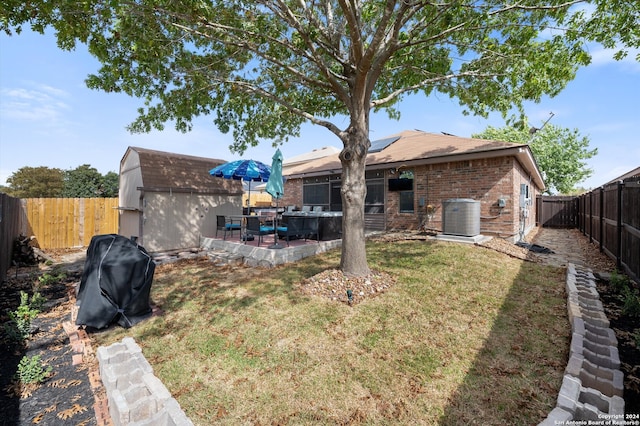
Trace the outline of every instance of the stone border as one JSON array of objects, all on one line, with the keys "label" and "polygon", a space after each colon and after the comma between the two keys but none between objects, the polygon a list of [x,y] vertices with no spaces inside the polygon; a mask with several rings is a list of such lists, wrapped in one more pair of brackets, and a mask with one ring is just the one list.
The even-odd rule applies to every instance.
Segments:
[{"label": "stone border", "polygon": [[596,288],[595,278],[590,269],[581,267],[569,263],[567,269],[566,289],[567,293],[567,308],[572,331],[572,335],[569,358],[557,400],[557,404],[540,426],[564,424],[571,421],[612,421],[624,419],[623,378],[617,346],[617,340],[606,316]]},{"label": "stone border", "polygon": [[126,425],[134,426],[194,426],[191,421],[182,410],[178,403],[163,384],[153,373],[153,369],[144,356],[141,349],[131,337],[124,337],[121,342],[99,347],[97,351],[97,356],[100,366],[100,373],[107,395],[109,411],[114,426]]},{"label": "stone border", "polygon": [[[298,261],[306,257],[312,256],[332,249],[340,247],[342,243],[342,239],[316,242],[309,244],[298,246],[284,247],[280,249],[268,249],[269,244],[265,243],[260,247],[206,237],[200,240],[200,248],[209,251],[208,255],[216,263],[225,263],[244,264],[250,267],[260,267],[271,268],[281,264],[289,263]],[[286,242],[279,241],[282,244],[286,244]]]}]

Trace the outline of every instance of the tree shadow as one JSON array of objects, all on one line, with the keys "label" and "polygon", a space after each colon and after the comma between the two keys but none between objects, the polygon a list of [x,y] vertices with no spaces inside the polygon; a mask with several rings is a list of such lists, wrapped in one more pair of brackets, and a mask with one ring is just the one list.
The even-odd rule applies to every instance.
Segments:
[{"label": "tree shadow", "polygon": [[[564,287],[565,269],[524,262],[495,320],[491,330],[462,383],[451,398],[439,422],[444,425],[475,424],[489,425],[496,424],[537,424],[545,419],[555,405],[568,357],[570,331],[566,308],[566,297]],[[532,276],[540,274],[545,277],[543,285],[540,279],[532,280]]]}]

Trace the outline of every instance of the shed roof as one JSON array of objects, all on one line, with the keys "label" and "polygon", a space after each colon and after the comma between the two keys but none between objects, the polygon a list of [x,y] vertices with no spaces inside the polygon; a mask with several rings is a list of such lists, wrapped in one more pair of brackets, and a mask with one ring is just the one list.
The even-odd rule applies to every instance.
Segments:
[{"label": "shed roof", "polygon": [[241,182],[214,177],[209,174],[210,169],[226,162],[225,160],[193,156],[160,151],[137,147],[129,147],[121,162],[121,169],[131,151],[135,151],[139,159],[139,166],[143,185],[141,189],[148,191],[167,192],[171,191],[180,192],[214,193],[221,194],[242,194],[242,187]]},{"label": "shed roof", "polygon": [[[427,164],[435,164],[447,162],[508,156],[515,156],[530,175],[539,188],[544,188],[544,182],[531,151],[528,145],[481,139],[460,137],[451,135],[429,133],[421,131],[405,131],[386,137],[380,141],[385,143],[376,144],[374,140],[371,146],[377,146],[377,151],[367,154],[366,165],[368,170]],[[325,174],[329,172],[340,172],[342,167],[338,154],[334,154],[290,168],[287,172],[288,178],[295,178]]]}]

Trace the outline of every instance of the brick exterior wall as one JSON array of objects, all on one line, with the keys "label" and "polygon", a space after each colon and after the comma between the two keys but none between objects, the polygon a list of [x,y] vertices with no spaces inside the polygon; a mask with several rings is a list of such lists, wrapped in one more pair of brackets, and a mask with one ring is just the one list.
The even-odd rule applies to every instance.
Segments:
[{"label": "brick exterior wall", "polygon": [[284,195],[280,203],[281,206],[295,206],[300,210],[302,206],[303,194],[303,179],[287,179],[284,184]]},{"label": "brick exterior wall", "polygon": [[[399,212],[400,193],[386,190],[386,203],[385,210],[387,230],[413,230],[425,228],[442,232],[442,202],[450,199],[461,198],[469,198],[480,202],[481,230],[482,235],[490,235],[515,240],[520,232],[522,218],[527,231],[535,225],[535,205],[528,206],[529,216],[523,219],[519,203],[520,183],[529,184],[530,198],[534,203],[539,192],[515,157],[499,157],[494,158],[453,162],[409,167],[405,169],[414,171],[414,212]],[[285,184],[285,195],[282,205],[302,206],[302,179],[289,179]],[[430,219],[427,206],[434,206],[435,212]],[[398,175],[391,175],[385,170],[385,181]],[[498,199],[505,200],[505,207],[498,207]]]}]

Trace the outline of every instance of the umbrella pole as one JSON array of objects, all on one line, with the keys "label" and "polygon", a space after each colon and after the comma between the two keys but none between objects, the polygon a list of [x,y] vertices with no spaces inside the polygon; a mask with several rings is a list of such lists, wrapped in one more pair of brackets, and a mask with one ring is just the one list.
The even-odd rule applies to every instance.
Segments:
[{"label": "umbrella pole", "polygon": [[[250,204],[251,184],[251,180],[249,180],[248,188],[247,207],[247,216],[250,215]],[[249,235],[246,231],[246,227],[245,229],[245,233],[242,237],[242,240],[245,241],[245,245],[247,241],[252,241],[253,237],[251,240],[249,239]]]},{"label": "umbrella pole", "polygon": [[277,226],[278,214],[279,198],[276,198],[276,210],[274,220],[274,244],[268,247],[270,249],[280,249],[284,248],[283,246],[278,243],[278,235]]}]

